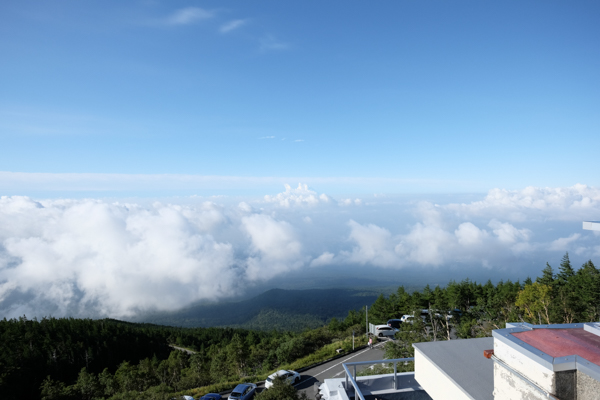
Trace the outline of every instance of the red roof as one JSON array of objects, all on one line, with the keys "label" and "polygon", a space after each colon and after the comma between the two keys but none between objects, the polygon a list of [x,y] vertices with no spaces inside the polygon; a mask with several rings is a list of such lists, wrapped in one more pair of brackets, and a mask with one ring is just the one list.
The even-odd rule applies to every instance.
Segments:
[{"label": "red roof", "polygon": [[528,331],[511,334],[526,343],[555,358],[576,355],[580,356],[600,366],[600,336],[586,331],[582,328],[573,328],[569,329],[536,329]]}]

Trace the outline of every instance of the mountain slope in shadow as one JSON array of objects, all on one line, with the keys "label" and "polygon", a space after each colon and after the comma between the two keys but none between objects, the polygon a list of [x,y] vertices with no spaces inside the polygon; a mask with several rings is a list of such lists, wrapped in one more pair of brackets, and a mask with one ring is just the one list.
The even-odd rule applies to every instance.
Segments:
[{"label": "mountain slope in shadow", "polygon": [[287,330],[299,330],[320,326],[333,317],[344,318],[350,310],[356,310],[373,303],[380,293],[374,291],[347,289],[319,289],[297,290],[272,289],[255,297],[239,302],[196,305],[175,312],[151,314],[138,318],[137,321],[165,325],[187,327],[233,327],[264,330],[278,329]]}]

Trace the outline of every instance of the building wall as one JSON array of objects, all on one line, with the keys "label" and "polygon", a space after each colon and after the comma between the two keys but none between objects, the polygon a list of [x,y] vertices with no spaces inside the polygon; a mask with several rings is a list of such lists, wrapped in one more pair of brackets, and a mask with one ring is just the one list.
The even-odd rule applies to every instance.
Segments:
[{"label": "building wall", "polygon": [[580,371],[577,371],[577,400],[597,400],[600,396],[600,382],[584,373]]},{"label": "building wall", "polygon": [[[415,379],[433,400],[474,400],[467,394],[452,380],[445,374],[434,364],[417,348],[415,348]],[[461,368],[458,364],[456,368]]]},{"label": "building wall", "polygon": [[503,366],[494,363],[494,400],[547,400],[547,397],[535,389]]},{"label": "building wall", "polygon": [[[494,340],[494,355],[512,368],[536,384],[543,389],[550,393],[556,393],[555,378],[555,373],[551,370],[543,366],[530,358],[526,355],[516,350],[499,340]],[[496,373],[494,376],[494,384],[496,388]]]}]

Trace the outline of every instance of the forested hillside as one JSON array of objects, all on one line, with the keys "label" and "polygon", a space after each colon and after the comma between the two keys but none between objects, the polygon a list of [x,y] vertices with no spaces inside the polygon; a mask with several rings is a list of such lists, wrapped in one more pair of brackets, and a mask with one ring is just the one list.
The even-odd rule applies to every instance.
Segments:
[{"label": "forested hillside", "polygon": [[[24,317],[17,319],[0,321],[0,391],[3,399],[117,399],[135,399],[141,396],[147,399],[168,399],[179,391],[214,384],[222,384],[212,389],[217,391],[231,387],[231,382],[263,378],[277,368],[317,352],[321,358],[331,357],[338,347],[349,348],[351,341],[341,342],[352,325],[358,332],[365,315],[351,311],[345,319],[348,329],[331,330],[326,326],[302,333],[273,331],[269,332],[226,328],[177,328],[143,324],[133,324],[109,320],[56,319],[29,320]],[[193,350],[192,354],[170,348],[171,344]]]},{"label": "forested hillside", "polygon": [[[431,339],[438,340],[448,337],[451,328],[455,328],[459,337],[489,336],[492,329],[503,328],[507,322],[528,322],[537,324],[585,322],[597,321],[600,317],[600,272],[590,260],[577,269],[573,267],[566,253],[556,271],[548,262],[539,277],[534,280],[528,278],[523,282],[501,281],[495,285],[490,281],[482,285],[467,279],[461,282],[452,281],[444,288],[426,286],[422,291],[409,294],[401,287],[389,297],[379,296],[369,310],[369,321],[375,323],[384,323],[391,316],[397,317],[403,314],[408,314],[417,309],[430,309],[430,314],[427,322],[431,329]],[[453,315],[450,319],[442,318],[447,314]]]},{"label": "forested hillside", "polygon": [[[300,333],[272,330],[268,332],[228,328],[178,328],[144,324],[134,324],[111,320],[45,319],[38,321],[24,318],[0,321],[0,391],[5,399],[154,399],[168,399],[179,393],[200,395],[208,391],[217,391],[233,387],[236,382],[260,380],[273,371],[282,368],[298,368],[332,356],[337,348],[350,349],[352,331],[365,338],[365,308],[348,312],[344,319],[332,318],[327,325]],[[446,340],[455,335],[461,338],[488,336],[493,329],[505,327],[506,322],[559,323],[597,321],[600,316],[600,272],[590,260],[575,270],[566,254],[556,272],[548,263],[536,280],[528,279],[524,283],[507,281],[481,284],[467,280],[411,293],[400,287],[390,296],[379,296],[369,308],[369,323],[379,323],[424,309],[430,310],[426,321],[416,318],[414,324],[403,324],[394,342],[386,343],[387,356],[395,358],[413,356],[412,343],[433,340]],[[170,349],[171,344],[194,350],[194,355]]]}]

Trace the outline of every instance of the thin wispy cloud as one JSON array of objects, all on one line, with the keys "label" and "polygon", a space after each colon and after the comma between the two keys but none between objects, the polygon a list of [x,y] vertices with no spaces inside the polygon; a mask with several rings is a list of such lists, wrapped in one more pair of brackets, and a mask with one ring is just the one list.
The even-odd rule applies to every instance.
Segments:
[{"label": "thin wispy cloud", "polygon": [[260,39],[260,51],[276,51],[285,50],[289,48],[289,44],[281,41],[271,35],[268,35]]},{"label": "thin wispy cloud", "polygon": [[267,139],[273,139],[276,137],[274,136],[265,136],[263,137],[259,137],[260,140]]},{"label": "thin wispy cloud", "polygon": [[302,139],[298,139],[294,140],[294,142],[304,142],[304,140]]},{"label": "thin wispy cloud", "polygon": [[204,20],[212,18],[214,15],[214,13],[198,7],[190,7],[182,9],[176,11],[164,21],[169,25],[187,25],[195,23]]},{"label": "thin wispy cloud", "polygon": [[[27,194],[44,192],[51,197],[62,196],[69,192],[74,194],[80,192],[126,192],[137,191],[141,194],[161,188],[162,193],[172,192],[177,193],[183,190],[186,194],[190,190],[234,190],[243,191],[260,189],[269,190],[289,182],[305,182],[310,185],[327,187],[334,192],[346,192],[351,188],[352,192],[376,191],[401,192],[408,188],[422,192],[446,190],[455,192],[464,187],[464,182],[449,180],[409,179],[397,178],[337,176],[327,177],[289,176],[243,176],[171,174],[116,174],[94,173],[33,173],[0,171],[0,187],[3,191],[0,195],[15,194]],[[276,137],[265,137],[265,140],[274,139]]]},{"label": "thin wispy cloud", "polygon": [[221,33],[228,33],[238,29],[245,25],[247,22],[247,20],[239,19],[235,20],[233,20],[226,23],[222,25],[219,29]]}]

